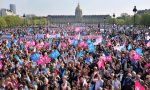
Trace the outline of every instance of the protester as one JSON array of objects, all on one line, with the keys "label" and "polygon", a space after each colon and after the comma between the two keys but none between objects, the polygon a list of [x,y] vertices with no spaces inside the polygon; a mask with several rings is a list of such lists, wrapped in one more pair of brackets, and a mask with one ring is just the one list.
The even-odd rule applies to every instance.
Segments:
[{"label": "protester", "polygon": [[138,34],[135,32],[131,31],[131,33],[126,32],[126,30],[115,30],[115,32],[107,31],[112,28],[106,27],[109,29],[106,31],[102,31],[95,25],[92,26],[92,28],[87,25],[67,25],[63,24],[61,25],[53,25],[49,27],[38,28],[36,27],[20,27],[12,29],[2,29],[2,35],[0,41],[0,90],[148,90],[150,87],[150,45],[148,44],[150,41],[148,38],[150,36],[150,32],[138,30]]}]

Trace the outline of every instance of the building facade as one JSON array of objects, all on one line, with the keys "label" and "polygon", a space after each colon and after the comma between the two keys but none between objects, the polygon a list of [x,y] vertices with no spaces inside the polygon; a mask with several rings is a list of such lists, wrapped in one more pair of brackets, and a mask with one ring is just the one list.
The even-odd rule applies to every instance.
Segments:
[{"label": "building facade", "polygon": [[10,9],[15,15],[16,13],[16,8],[15,4],[10,4]]},{"label": "building facade", "polygon": [[0,10],[0,16],[9,16],[10,15],[15,16],[16,14],[11,11],[12,10],[6,9],[4,9],[4,8]]},{"label": "building facade", "polygon": [[0,9],[0,16],[10,16],[8,15],[16,16],[16,8],[15,4],[10,4],[10,9],[6,9],[4,8]]},{"label": "building facade", "polygon": [[103,23],[104,22],[104,18],[110,18],[110,15],[83,15],[82,12],[82,8],[81,10],[80,5],[78,2],[78,5],[75,10],[75,15],[48,15],[47,18],[50,24],[51,23],[58,23],[56,24],[65,23]]}]

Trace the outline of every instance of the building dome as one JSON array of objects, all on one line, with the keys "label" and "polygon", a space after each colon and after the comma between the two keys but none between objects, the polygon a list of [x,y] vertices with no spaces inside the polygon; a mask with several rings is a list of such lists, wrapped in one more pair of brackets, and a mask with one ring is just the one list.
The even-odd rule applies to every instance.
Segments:
[{"label": "building dome", "polygon": [[75,15],[77,17],[82,17],[82,10],[80,9],[80,5],[79,2],[77,8],[76,6]]}]

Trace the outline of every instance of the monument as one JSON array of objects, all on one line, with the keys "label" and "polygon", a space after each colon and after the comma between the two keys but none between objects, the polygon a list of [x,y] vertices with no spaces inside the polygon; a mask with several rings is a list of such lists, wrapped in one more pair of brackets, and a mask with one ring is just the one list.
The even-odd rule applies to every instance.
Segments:
[{"label": "monument", "polygon": [[49,23],[56,24],[63,24],[67,23],[65,24],[70,23],[87,23],[87,24],[91,23],[96,24],[103,23],[104,22],[104,18],[107,18],[105,19],[112,17],[109,15],[83,15],[82,12],[82,8],[81,10],[80,5],[79,2],[75,10],[75,15],[48,15],[47,18],[49,22]]}]

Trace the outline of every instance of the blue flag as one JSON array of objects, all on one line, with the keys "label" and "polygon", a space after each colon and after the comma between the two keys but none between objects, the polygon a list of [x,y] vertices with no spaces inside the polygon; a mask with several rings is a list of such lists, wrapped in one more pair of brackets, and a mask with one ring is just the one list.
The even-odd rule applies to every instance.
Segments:
[{"label": "blue flag", "polygon": [[132,49],[132,45],[130,43],[127,48],[129,51]]},{"label": "blue flag", "polygon": [[81,50],[77,53],[77,57],[79,57],[83,56],[83,51]]},{"label": "blue flag", "polygon": [[73,44],[75,47],[78,43],[78,40],[74,40]]},{"label": "blue flag", "polygon": [[19,57],[18,55],[15,55],[15,59],[20,63],[18,64],[21,64],[22,66],[23,62]]},{"label": "blue flag", "polygon": [[135,50],[138,54],[143,55],[142,50],[142,48],[136,48]]},{"label": "blue flag", "polygon": [[20,45],[21,50],[25,49],[24,48],[24,44],[23,43],[21,44]]},{"label": "blue flag", "polygon": [[60,67],[59,70],[60,73],[63,78],[65,75],[65,70],[64,69]]},{"label": "blue flag", "polygon": [[40,57],[40,54],[39,53],[35,53],[30,55],[30,59],[36,62],[36,59],[37,61]]},{"label": "blue flag", "polygon": [[53,59],[56,59],[60,54],[58,50],[56,49],[50,53],[49,56],[50,57]]},{"label": "blue flag", "polygon": [[88,48],[89,52],[94,52],[95,51],[95,47],[93,43],[92,43],[88,45]]},{"label": "blue flag", "polygon": [[91,40],[87,40],[87,44],[91,44],[92,43]]},{"label": "blue flag", "polygon": [[32,32],[34,30],[31,28],[32,27],[28,28],[28,32]]},{"label": "blue flag", "polygon": [[15,39],[13,39],[13,43],[17,43],[17,40]]},{"label": "blue flag", "polygon": [[90,60],[87,56],[85,59],[85,63],[91,62],[90,61]]},{"label": "blue flag", "polygon": [[7,47],[10,48],[11,46],[11,42],[8,42]]}]

